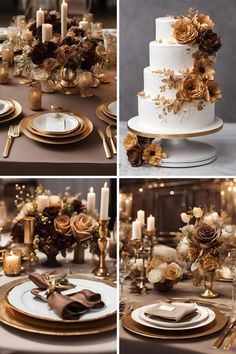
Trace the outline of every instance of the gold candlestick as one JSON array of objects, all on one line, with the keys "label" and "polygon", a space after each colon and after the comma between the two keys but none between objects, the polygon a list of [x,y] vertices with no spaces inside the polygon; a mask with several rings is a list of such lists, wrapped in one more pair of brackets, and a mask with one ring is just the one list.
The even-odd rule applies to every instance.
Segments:
[{"label": "gold candlestick", "polygon": [[151,260],[153,257],[154,240],[154,239],[156,235],[156,230],[154,229],[155,230],[148,231],[146,232],[149,242],[149,255],[148,259]]},{"label": "gold candlestick", "polygon": [[99,220],[99,227],[98,231],[99,235],[98,241],[98,245],[100,253],[99,256],[99,260],[97,268],[94,270],[94,274],[99,277],[106,278],[110,276],[110,275],[107,268],[105,260],[106,254],[107,241],[107,237],[108,229],[109,219],[105,220]]},{"label": "gold candlestick", "polygon": [[24,250],[23,254],[22,259],[26,261],[33,262],[37,261],[38,257],[37,257],[33,248],[34,233],[35,225],[35,218],[33,217],[28,216],[24,218]]}]

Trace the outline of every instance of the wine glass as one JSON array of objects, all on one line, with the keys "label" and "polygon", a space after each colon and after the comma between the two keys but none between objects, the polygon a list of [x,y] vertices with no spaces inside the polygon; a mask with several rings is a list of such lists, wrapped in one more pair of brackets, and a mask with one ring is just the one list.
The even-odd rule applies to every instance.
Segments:
[{"label": "wine glass", "polygon": [[128,256],[122,256],[120,260],[119,272],[120,286],[121,293],[120,294],[120,303],[124,303],[127,302],[127,297],[124,296],[124,282],[127,276],[130,274],[131,270],[131,264],[130,260]]}]

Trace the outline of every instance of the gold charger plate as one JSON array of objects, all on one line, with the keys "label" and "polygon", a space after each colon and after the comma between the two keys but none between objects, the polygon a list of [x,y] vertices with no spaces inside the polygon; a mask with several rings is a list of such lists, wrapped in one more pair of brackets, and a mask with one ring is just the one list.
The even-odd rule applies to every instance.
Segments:
[{"label": "gold charger plate", "polygon": [[116,98],[112,98],[110,99],[109,99],[103,102],[103,112],[112,119],[116,120],[117,119],[117,115],[114,115],[109,111],[108,106],[110,103],[117,101],[117,99]]},{"label": "gold charger plate", "polygon": [[225,326],[227,322],[227,318],[220,312],[213,307],[210,308],[215,312],[216,316],[214,322],[210,324],[200,328],[187,331],[186,330],[180,331],[162,330],[144,326],[134,321],[131,316],[131,313],[124,314],[122,318],[122,324],[124,328],[133,333],[139,335],[146,337],[158,339],[189,339],[201,337],[209,335],[217,332],[221,330]]},{"label": "gold charger plate", "polygon": [[97,106],[96,110],[96,114],[98,118],[110,125],[116,126],[117,125],[117,121],[116,120],[111,118],[105,114],[104,115],[103,108],[104,104],[103,103],[98,106]]},{"label": "gold charger plate", "polygon": [[0,98],[10,103],[10,107],[8,111],[0,115],[0,119],[6,117],[15,111],[15,106],[12,100],[10,99],[6,99]]},{"label": "gold charger plate", "polygon": [[4,124],[16,118],[20,115],[22,111],[22,107],[19,102],[18,102],[14,100],[12,100],[15,106],[15,110],[5,118],[4,119],[0,119],[0,125],[3,124]]},{"label": "gold charger plate", "polygon": [[34,128],[33,127],[32,122],[35,117],[35,115],[31,115],[33,116],[27,116],[28,122],[28,123],[26,126],[27,129],[32,133],[39,136],[50,138],[63,139],[75,136],[82,133],[86,128],[84,125],[84,122],[82,118],[75,116],[77,120],[78,120],[80,124],[78,128],[69,133],[65,134],[54,134],[48,133],[38,130],[37,130]]},{"label": "gold charger plate", "polygon": [[[113,312],[98,318],[89,319],[69,320],[62,320],[59,322],[53,319],[45,319],[38,315],[33,315],[23,311],[15,307],[9,303],[8,298],[8,294],[11,289],[16,286],[26,282],[30,280],[27,276],[26,278],[20,279],[19,279],[17,284],[16,281],[10,282],[13,284],[11,288],[6,292],[4,300],[8,307],[10,308],[17,313],[33,319],[39,320],[43,323],[47,322],[48,323],[52,324],[52,326],[57,327],[58,324],[61,325],[65,326],[65,324],[69,324],[76,325],[86,323],[90,323],[94,321],[100,321],[106,318],[108,318],[115,315],[116,311]],[[110,286],[116,289],[116,285],[110,282],[91,276],[87,276],[73,275],[73,274],[68,276],[68,278],[72,278],[89,280],[102,283]]]},{"label": "gold charger plate", "polygon": [[81,115],[80,118],[83,119],[84,123],[84,131],[80,134],[76,136],[72,137],[57,139],[59,138],[52,138],[45,135],[44,137],[36,135],[28,130],[27,127],[27,117],[21,120],[20,125],[21,132],[27,136],[29,138],[35,141],[47,144],[56,145],[60,145],[69,144],[81,141],[82,140],[89,136],[93,130],[93,125],[91,121],[86,117]]}]

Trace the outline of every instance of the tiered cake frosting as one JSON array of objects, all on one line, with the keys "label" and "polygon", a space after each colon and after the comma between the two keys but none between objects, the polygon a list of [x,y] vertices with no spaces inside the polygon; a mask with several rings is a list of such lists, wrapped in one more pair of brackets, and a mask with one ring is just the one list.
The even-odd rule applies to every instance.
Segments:
[{"label": "tiered cake frosting", "polygon": [[220,39],[217,34],[212,31],[214,24],[209,16],[190,11],[188,15],[179,17],[162,17],[156,19],[156,40],[149,43],[149,47],[150,65],[144,69],[144,91],[138,93],[139,129],[149,130],[154,129],[159,132],[172,133],[178,133],[200,129],[210,126],[214,122],[215,116],[215,103],[221,96],[220,86],[214,82],[214,76],[215,72],[213,68],[217,51],[221,46]]}]

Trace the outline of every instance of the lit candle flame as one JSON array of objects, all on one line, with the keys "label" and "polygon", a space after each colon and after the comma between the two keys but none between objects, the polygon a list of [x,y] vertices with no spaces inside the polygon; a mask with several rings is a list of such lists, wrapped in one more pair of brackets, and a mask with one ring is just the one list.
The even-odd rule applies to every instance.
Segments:
[{"label": "lit candle flame", "polygon": [[104,185],[105,188],[107,188],[107,182],[105,182]]},{"label": "lit candle flame", "polygon": [[89,190],[91,193],[94,192],[94,188],[92,187],[91,186]]}]

